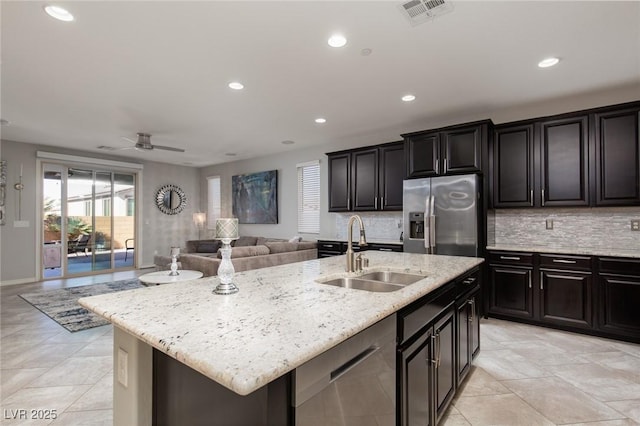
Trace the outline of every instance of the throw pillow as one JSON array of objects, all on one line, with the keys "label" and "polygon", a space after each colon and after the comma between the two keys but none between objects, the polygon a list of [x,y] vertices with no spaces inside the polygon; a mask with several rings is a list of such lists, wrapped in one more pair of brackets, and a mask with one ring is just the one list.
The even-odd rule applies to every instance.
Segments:
[{"label": "throw pillow", "polygon": [[298,243],[286,242],[270,242],[265,244],[269,249],[271,254],[281,253],[295,251],[297,250]]},{"label": "throw pillow", "polygon": [[302,239],[302,237],[301,236],[295,236],[293,237],[287,241],[292,243],[296,242],[300,242]]},{"label": "throw pillow", "polygon": [[249,246],[255,246],[258,238],[256,237],[242,236],[244,237],[239,237],[235,242],[234,247]]},{"label": "throw pillow", "polygon": [[219,241],[208,241],[206,242],[202,242],[198,243],[196,252],[200,253],[216,253],[220,247],[220,245],[221,245]]},{"label": "throw pillow", "polygon": [[[269,249],[265,246],[243,246],[237,247],[232,248],[231,254],[231,258],[237,258],[257,256],[263,255],[267,255],[270,253]],[[219,249],[217,256],[218,258],[222,258],[222,254]]]}]

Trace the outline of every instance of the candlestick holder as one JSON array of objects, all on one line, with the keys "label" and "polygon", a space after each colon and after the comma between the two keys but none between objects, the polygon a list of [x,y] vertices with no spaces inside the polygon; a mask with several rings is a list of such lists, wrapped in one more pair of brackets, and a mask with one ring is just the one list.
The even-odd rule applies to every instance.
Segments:
[{"label": "candlestick holder", "polygon": [[238,287],[233,282],[235,271],[234,267],[230,259],[232,250],[230,245],[231,241],[238,238],[238,220],[234,218],[216,219],[216,237],[222,241],[223,245],[220,251],[222,256],[222,260],[218,269],[219,284],[214,290],[214,294],[226,295],[235,293],[239,291]]},{"label": "candlestick holder", "polygon": [[177,259],[180,253],[180,248],[178,247],[172,247],[171,250],[171,256],[172,260],[170,266],[170,271],[169,276],[177,276],[179,275],[178,268]]}]

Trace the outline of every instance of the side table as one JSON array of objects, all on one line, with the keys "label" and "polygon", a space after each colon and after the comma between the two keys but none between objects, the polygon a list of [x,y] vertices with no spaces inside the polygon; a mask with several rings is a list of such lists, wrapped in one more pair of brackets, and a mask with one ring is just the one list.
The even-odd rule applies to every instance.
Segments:
[{"label": "side table", "polygon": [[169,275],[170,271],[166,270],[144,274],[138,277],[141,283],[147,286],[178,282],[191,280],[200,278],[204,275],[202,272],[194,270],[178,270],[179,275],[175,275],[173,276]]}]

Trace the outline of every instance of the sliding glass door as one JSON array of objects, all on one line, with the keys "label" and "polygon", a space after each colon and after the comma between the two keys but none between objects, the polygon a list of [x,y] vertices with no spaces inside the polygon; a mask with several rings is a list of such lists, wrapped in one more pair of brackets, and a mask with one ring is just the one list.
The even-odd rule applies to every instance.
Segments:
[{"label": "sliding glass door", "polygon": [[43,202],[43,278],[62,277],[112,271],[124,268],[132,268],[135,264],[135,174],[93,169],[85,167],[71,167],[44,163]]}]

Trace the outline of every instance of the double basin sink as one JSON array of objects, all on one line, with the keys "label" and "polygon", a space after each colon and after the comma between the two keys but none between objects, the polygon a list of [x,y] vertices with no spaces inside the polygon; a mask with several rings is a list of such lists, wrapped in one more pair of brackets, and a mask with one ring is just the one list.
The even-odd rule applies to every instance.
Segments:
[{"label": "double basin sink", "polygon": [[363,290],[373,292],[391,292],[396,291],[427,277],[423,275],[409,273],[388,271],[378,271],[376,272],[371,272],[355,277],[344,277],[333,279],[326,281],[319,281],[319,283],[329,285],[353,289]]}]

